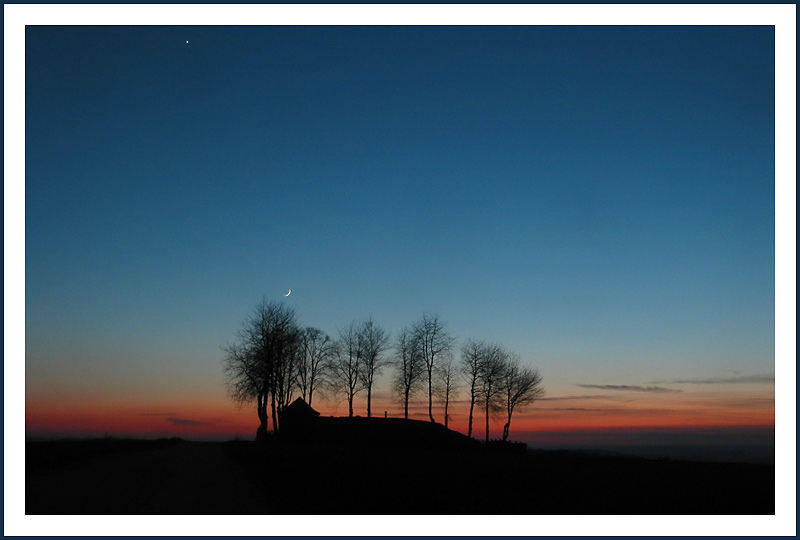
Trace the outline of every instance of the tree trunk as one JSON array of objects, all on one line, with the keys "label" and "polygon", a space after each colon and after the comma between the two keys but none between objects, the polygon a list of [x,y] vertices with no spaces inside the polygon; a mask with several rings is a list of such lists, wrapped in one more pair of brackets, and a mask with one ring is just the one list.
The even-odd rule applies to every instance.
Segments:
[{"label": "tree trunk", "polygon": [[277,413],[276,403],[276,399],[274,394],[272,394],[271,403],[271,410],[273,422],[273,430],[276,434],[279,429],[279,425]]},{"label": "tree trunk", "polygon": [[349,417],[352,418],[354,413],[353,410],[353,396],[351,393],[348,398],[349,413]]},{"label": "tree trunk", "polygon": [[410,390],[406,389],[404,397],[404,419],[408,420],[408,415],[409,395],[409,391]]},{"label": "tree trunk", "polygon": [[444,417],[445,420],[444,424],[445,428],[448,428],[448,423],[449,414],[448,416],[449,400],[449,396],[446,396],[445,402]]},{"label": "tree trunk", "polygon": [[511,420],[512,413],[510,411],[508,415],[507,421],[504,426],[503,435],[503,441],[507,441],[509,433],[509,429]]},{"label": "tree trunk", "polygon": [[308,405],[311,406],[313,394],[313,387],[310,387],[308,391]]},{"label": "tree trunk", "polygon": [[489,440],[489,401],[487,398],[485,408],[485,415],[486,433],[485,440],[488,444]]},{"label": "tree trunk", "polygon": [[428,383],[429,389],[429,417],[431,422],[435,422],[434,418],[432,414],[432,375],[429,371]]},{"label": "tree trunk", "polygon": [[473,413],[475,400],[474,395],[471,398],[469,413],[468,428],[468,437],[472,437],[473,421]]},{"label": "tree trunk", "polygon": [[257,395],[257,412],[260,423],[263,427],[265,431],[268,429],[268,416],[266,408],[266,404],[263,395]]},{"label": "tree trunk", "polygon": [[371,385],[369,385],[367,389],[367,417],[371,419]]}]

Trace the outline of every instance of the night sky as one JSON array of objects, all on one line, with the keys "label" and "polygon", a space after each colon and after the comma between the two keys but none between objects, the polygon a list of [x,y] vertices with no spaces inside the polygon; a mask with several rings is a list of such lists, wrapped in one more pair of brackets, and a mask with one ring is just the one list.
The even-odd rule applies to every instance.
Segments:
[{"label": "night sky", "polygon": [[[543,374],[548,397],[515,418],[511,439],[559,443],[558,431],[585,434],[623,429],[773,428],[775,415],[775,34],[771,26],[432,27],[142,27],[28,26],[25,32],[25,392],[27,436],[61,434],[176,435],[188,438],[253,436],[258,425],[254,407],[240,410],[224,394],[221,351],[262,297],[295,306],[299,321],[333,335],[352,321],[370,317],[394,335],[427,312],[439,314],[460,342],[478,337],[503,344]],[[398,416],[402,410],[389,392],[385,372],[374,408]],[[334,398],[314,405],[325,414],[346,414],[346,406]],[[466,406],[452,408],[456,430],[466,423]],[[357,414],[367,414],[363,394],[358,394]]]}]

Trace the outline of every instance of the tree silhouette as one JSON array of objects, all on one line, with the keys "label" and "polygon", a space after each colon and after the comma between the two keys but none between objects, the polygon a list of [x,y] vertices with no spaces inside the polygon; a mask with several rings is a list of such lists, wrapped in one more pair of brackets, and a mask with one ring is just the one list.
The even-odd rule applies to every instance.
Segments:
[{"label": "tree silhouette", "polygon": [[367,417],[371,417],[371,407],[372,393],[375,377],[389,361],[381,355],[386,350],[389,340],[389,336],[384,329],[375,324],[373,319],[369,318],[358,326],[358,339],[359,355],[361,359],[359,374],[363,386],[367,391]]},{"label": "tree silhouette", "polygon": [[421,382],[424,368],[419,345],[412,331],[405,327],[398,335],[395,344],[395,372],[393,380],[393,389],[402,399],[404,414],[404,418],[408,420],[408,409],[410,397],[417,391],[419,382]]},{"label": "tree silhouette", "polygon": [[428,388],[428,408],[429,418],[431,422],[435,421],[432,411],[433,399],[434,368],[439,360],[449,355],[455,340],[447,331],[444,324],[437,315],[424,313],[420,321],[411,326],[414,340],[418,342],[427,374]]},{"label": "tree silhouette", "polygon": [[279,412],[286,405],[291,396],[293,385],[294,364],[299,338],[299,333],[294,309],[279,303],[269,302],[264,298],[254,311],[252,315],[243,322],[238,334],[238,342],[223,349],[226,354],[223,363],[227,386],[230,396],[236,401],[243,403],[256,399],[261,431],[267,432],[268,407],[270,405],[274,431],[279,430]]},{"label": "tree silhouette", "polygon": [[269,375],[267,366],[255,352],[242,343],[235,343],[224,348],[226,355],[223,361],[227,389],[231,398],[241,405],[248,403],[255,399],[257,403],[257,413],[259,420],[260,430],[267,431],[269,415],[268,410]]},{"label": "tree silhouette", "polygon": [[449,428],[449,405],[452,398],[454,398],[458,390],[457,369],[451,357],[447,357],[439,363],[436,369],[436,385],[437,393],[444,403],[444,424],[445,428]]},{"label": "tree silhouette", "polygon": [[310,406],[313,400],[315,390],[319,389],[325,381],[326,368],[329,364],[332,351],[333,343],[329,336],[321,330],[311,327],[306,327],[301,331],[296,370],[296,381],[302,398]]},{"label": "tree silhouette", "polygon": [[487,443],[489,440],[489,423],[490,415],[499,412],[502,408],[501,394],[502,390],[502,379],[506,369],[507,361],[509,354],[500,345],[491,345],[486,348],[486,353],[480,364],[478,379],[480,383],[480,395],[484,405],[486,433],[485,438]]},{"label": "tree silhouette", "polygon": [[539,398],[543,396],[545,392],[542,386],[542,379],[537,369],[520,367],[518,355],[512,355],[507,362],[505,371],[502,376],[501,382],[507,417],[503,432],[503,440],[507,441],[512,415],[516,407],[520,407],[531,404]]},{"label": "tree silhouette", "polygon": [[472,437],[474,412],[474,407],[480,393],[479,378],[481,368],[481,364],[486,356],[488,347],[485,342],[470,339],[461,347],[461,358],[460,367],[462,376],[466,384],[469,395],[468,437]]},{"label": "tree silhouette", "polygon": [[359,326],[354,320],[345,330],[339,329],[339,336],[332,349],[332,354],[328,368],[331,384],[335,391],[345,394],[348,404],[348,416],[353,418],[353,403],[355,394],[362,389],[361,380],[361,354]]},{"label": "tree silhouette", "polygon": [[273,425],[280,427],[281,410],[291,403],[296,385],[296,367],[299,354],[301,331],[295,324],[291,330],[287,330],[283,340],[275,340],[277,356],[280,360],[275,362],[272,379],[272,394],[273,398],[271,403],[273,416]]}]

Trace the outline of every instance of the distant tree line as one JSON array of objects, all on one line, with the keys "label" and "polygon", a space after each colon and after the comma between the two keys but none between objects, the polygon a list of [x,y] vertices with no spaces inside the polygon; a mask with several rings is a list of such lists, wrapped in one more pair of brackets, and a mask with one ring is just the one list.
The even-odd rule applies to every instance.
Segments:
[{"label": "distant tree line", "polygon": [[468,436],[473,437],[473,420],[480,412],[485,420],[485,441],[489,440],[489,418],[504,414],[503,440],[507,440],[514,411],[532,403],[544,394],[542,378],[537,369],[522,366],[519,356],[498,344],[471,339],[461,346],[459,360],[454,357],[456,341],[438,315],[426,313],[417,321],[402,329],[392,342],[389,334],[371,318],[353,322],[338,331],[334,339],[318,328],[300,326],[294,308],[264,299],[241,325],[236,342],[225,347],[223,364],[229,395],[240,404],[256,402],[260,433],[266,434],[270,424],[275,432],[279,431],[282,410],[298,396],[311,405],[315,397],[322,395],[339,395],[348,402],[348,416],[353,417],[355,395],[366,390],[367,417],[372,417],[372,400],[376,378],[387,366],[393,369],[392,390],[403,406],[404,419],[409,417],[409,404],[422,390],[427,398],[428,419],[434,423],[434,398],[444,405],[444,426],[449,426],[450,404],[463,389],[469,401]]}]

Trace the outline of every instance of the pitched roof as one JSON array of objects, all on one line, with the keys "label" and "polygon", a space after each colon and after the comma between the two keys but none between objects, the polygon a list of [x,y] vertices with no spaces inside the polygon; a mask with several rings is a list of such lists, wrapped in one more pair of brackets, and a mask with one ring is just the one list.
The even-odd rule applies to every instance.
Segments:
[{"label": "pitched roof", "polygon": [[316,411],[301,398],[299,396],[297,399],[283,409],[283,415],[287,414],[299,417],[317,417],[321,414]]}]

